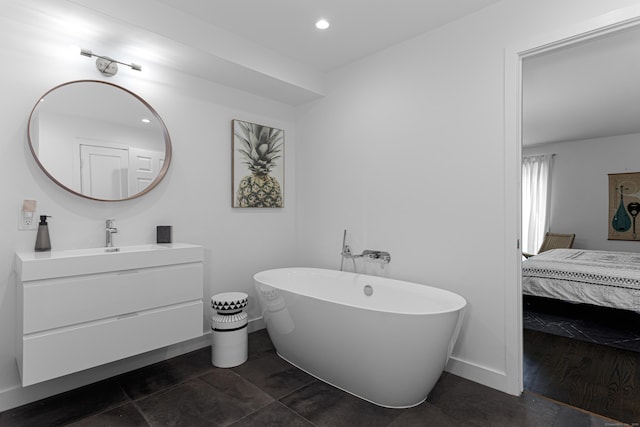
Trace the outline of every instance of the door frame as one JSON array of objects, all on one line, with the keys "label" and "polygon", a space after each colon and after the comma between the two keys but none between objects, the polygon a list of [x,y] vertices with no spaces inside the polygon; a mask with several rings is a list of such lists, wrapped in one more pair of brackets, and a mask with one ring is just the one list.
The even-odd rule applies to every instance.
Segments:
[{"label": "door frame", "polygon": [[506,298],[505,315],[507,393],[518,395],[523,392],[523,341],[521,255],[521,205],[522,201],[521,182],[522,140],[522,61],[526,58],[545,52],[567,46],[640,25],[640,5],[612,11],[585,22],[570,26],[558,31],[518,43],[505,49],[505,104],[504,153],[505,165],[504,172],[505,194],[505,249],[506,280],[505,287]]}]

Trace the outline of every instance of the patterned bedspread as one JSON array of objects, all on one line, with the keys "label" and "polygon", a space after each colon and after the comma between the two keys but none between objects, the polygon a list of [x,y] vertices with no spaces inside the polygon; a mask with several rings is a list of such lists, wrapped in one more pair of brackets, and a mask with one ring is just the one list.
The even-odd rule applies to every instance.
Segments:
[{"label": "patterned bedspread", "polygon": [[640,311],[640,253],[616,252],[575,249],[553,249],[523,261],[522,278],[523,292],[526,294],[617,308]]}]

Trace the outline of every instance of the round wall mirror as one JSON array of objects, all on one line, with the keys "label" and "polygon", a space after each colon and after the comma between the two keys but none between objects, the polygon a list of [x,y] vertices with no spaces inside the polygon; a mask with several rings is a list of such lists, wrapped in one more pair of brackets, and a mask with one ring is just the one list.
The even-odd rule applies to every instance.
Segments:
[{"label": "round wall mirror", "polygon": [[134,93],[115,84],[93,80],[80,80],[62,84],[46,92],[36,103],[29,118],[28,137],[31,151],[37,163],[47,176],[63,188],[75,194],[92,200],[109,201],[128,200],[145,194],[157,185],[165,175],[171,161],[171,143],[168,131],[161,118],[151,105]]}]

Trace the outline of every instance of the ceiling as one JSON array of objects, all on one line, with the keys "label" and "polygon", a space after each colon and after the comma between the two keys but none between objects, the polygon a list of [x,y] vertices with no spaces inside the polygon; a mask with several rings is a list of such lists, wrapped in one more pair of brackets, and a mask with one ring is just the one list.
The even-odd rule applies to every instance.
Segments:
[{"label": "ceiling", "polygon": [[[294,106],[322,98],[327,94],[327,76],[334,70],[398,43],[488,7],[500,0],[337,0],[135,0],[62,0],[54,2],[48,0],[12,1],[4,3],[0,24],[6,28],[2,36],[18,39],[17,30],[25,27],[48,43],[71,43],[107,55],[115,50],[118,59],[143,64],[143,74],[151,68],[175,70]],[[640,44],[640,30],[631,29],[527,58],[523,68],[523,138],[526,145],[599,137],[640,132],[640,85],[635,84],[640,71],[640,56],[635,52]],[[313,26],[320,17],[331,22],[330,28],[322,32]],[[21,23],[23,27],[11,26],[14,21]]]},{"label": "ceiling", "polygon": [[525,146],[555,142],[580,140],[636,133],[640,133],[640,28],[631,28],[527,58],[523,61],[523,142]]},{"label": "ceiling", "polygon": [[[499,0],[325,0],[321,1],[297,0],[157,0],[174,8],[203,20],[210,24],[224,29],[324,72],[332,70],[395,44],[431,30],[479,10]],[[331,23],[329,29],[322,31],[315,28],[315,22],[322,17]]]},{"label": "ceiling", "polygon": [[[301,0],[115,0],[31,0],[27,2],[10,0],[14,16],[26,23],[38,26],[47,38],[64,32],[67,40],[98,53],[99,46],[116,47],[119,56],[122,52],[131,54],[131,62],[160,65],[292,105],[299,105],[326,95],[327,74],[337,68],[476,12],[501,0],[325,0],[321,1]],[[321,18],[329,19],[331,26],[325,31],[318,30],[314,23]],[[3,15],[10,18],[12,11],[3,6]],[[25,13],[31,15],[30,19],[24,18]]]}]

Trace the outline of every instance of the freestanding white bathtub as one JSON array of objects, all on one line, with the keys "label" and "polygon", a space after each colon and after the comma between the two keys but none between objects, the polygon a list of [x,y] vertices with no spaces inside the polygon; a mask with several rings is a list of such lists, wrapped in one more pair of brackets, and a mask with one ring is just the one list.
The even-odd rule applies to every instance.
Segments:
[{"label": "freestanding white bathtub", "polygon": [[458,334],[466,301],[460,296],[452,292],[424,285],[367,275],[313,268],[285,268],[260,272],[254,275],[259,302],[269,335],[280,357],[319,379],[361,398],[381,406],[396,408],[404,408],[418,405],[425,400],[444,369]]}]

